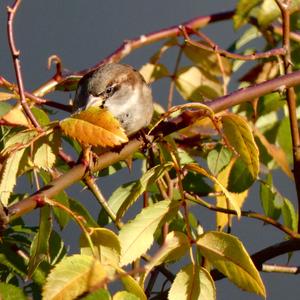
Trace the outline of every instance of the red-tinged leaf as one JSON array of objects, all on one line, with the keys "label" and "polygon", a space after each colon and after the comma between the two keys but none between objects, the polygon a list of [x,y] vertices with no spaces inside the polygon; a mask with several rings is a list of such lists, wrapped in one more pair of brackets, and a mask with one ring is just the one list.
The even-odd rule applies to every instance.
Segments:
[{"label": "red-tinged leaf", "polygon": [[90,108],[77,114],[73,115],[69,118],[65,119],[60,122],[60,126],[65,134],[77,140],[81,143],[85,145],[99,146],[104,147],[112,147],[126,143],[128,139],[123,128],[121,126],[117,119],[107,110],[94,107],[90,107]]}]

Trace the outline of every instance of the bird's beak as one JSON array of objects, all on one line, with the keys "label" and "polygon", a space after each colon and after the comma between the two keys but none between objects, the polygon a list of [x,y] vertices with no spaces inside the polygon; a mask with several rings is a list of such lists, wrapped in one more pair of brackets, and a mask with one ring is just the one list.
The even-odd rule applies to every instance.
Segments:
[{"label": "bird's beak", "polygon": [[84,108],[84,110],[88,109],[88,108],[93,106],[100,107],[102,106],[104,99],[100,96],[97,97],[92,95],[89,95],[87,100],[86,105]]}]

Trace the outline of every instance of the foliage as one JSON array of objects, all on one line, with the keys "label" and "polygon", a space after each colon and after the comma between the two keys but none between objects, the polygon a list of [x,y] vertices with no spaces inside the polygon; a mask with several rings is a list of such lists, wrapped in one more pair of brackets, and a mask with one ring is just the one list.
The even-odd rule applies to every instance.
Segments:
[{"label": "foliage", "polygon": [[[52,109],[45,109],[46,97],[55,89],[62,91],[74,90],[78,79],[75,75],[62,75],[58,67],[52,82],[37,88],[33,94],[25,92],[23,103],[21,88],[0,76],[0,115],[1,119],[0,186],[1,203],[0,210],[1,243],[0,248],[0,299],[25,299],[29,297],[47,299],[164,299],[216,299],[215,281],[225,277],[240,288],[266,298],[266,290],[260,274],[263,263],[274,256],[269,249],[265,249],[263,260],[248,253],[241,240],[229,233],[234,219],[251,218],[272,225],[273,229],[284,233],[283,238],[294,243],[299,240],[298,215],[291,200],[279,192],[273,181],[272,172],[278,170],[293,180],[300,197],[300,159],[299,130],[295,121],[299,92],[294,86],[300,83],[297,71],[299,56],[297,43],[287,41],[286,32],[297,30],[297,23],[287,21],[299,13],[300,1],[293,0],[287,8],[284,0],[239,0],[232,21],[238,35],[229,49],[222,49],[198,29],[210,24],[201,23],[201,18],[188,22],[183,26],[153,33],[134,41],[140,47],[163,38],[164,42],[140,70],[146,81],[154,86],[160,79],[168,79],[171,83],[168,102],[160,101],[167,110],[156,104],[153,120],[146,132],[149,137],[134,136],[128,138],[117,120],[105,109],[91,108],[59,121],[50,122],[57,109],[69,110],[68,106],[53,102],[48,102]],[[141,162],[142,176],[134,181],[124,180],[108,199],[104,198],[91,174],[110,177],[124,168],[123,159],[129,167],[137,161]],[[86,201],[70,198],[66,188],[79,181],[88,188],[102,206],[96,221],[85,206]],[[68,255],[65,242],[60,235],[71,219],[81,228],[77,233],[80,250],[72,249],[73,255]],[[261,189],[259,195],[263,213],[242,210],[255,184]],[[215,212],[215,230],[205,230],[213,224],[200,224],[201,215],[193,209],[199,206]],[[16,187],[20,184],[20,176],[28,179],[30,184],[35,184],[36,192],[28,197],[28,191],[18,195]],[[34,208],[39,208],[40,218],[35,227],[29,226],[21,217]],[[178,52],[173,72],[164,63],[164,58],[171,48]],[[106,59],[116,60],[130,54],[126,45]],[[247,45],[259,38],[264,44],[263,52],[254,51]],[[244,74],[240,66],[250,60],[256,63]],[[174,88],[184,104],[173,106]],[[227,92],[229,84],[244,88],[232,94]],[[160,286],[158,273],[165,277],[169,284]],[[286,253],[292,256],[292,250],[286,246],[278,255]],[[168,268],[180,265],[180,270],[176,275]],[[300,36],[294,32],[290,37],[299,43]],[[241,75],[238,82],[232,75],[239,70]],[[13,18],[19,2],[8,14]],[[233,15],[229,13],[217,21],[224,21]],[[74,160],[69,153],[79,153]],[[155,296],[154,287],[161,291]],[[111,229],[110,223],[114,223],[116,230]],[[295,61],[292,69],[291,58]]]}]

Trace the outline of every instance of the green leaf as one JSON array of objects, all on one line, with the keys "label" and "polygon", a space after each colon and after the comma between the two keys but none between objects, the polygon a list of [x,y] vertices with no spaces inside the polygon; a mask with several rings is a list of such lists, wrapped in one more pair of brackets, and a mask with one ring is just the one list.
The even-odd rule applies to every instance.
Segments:
[{"label": "green leaf", "polygon": [[49,124],[50,122],[50,120],[46,112],[45,111],[34,106],[34,107],[31,108],[31,110],[37,121],[41,126],[45,126]]},{"label": "green leaf", "polygon": [[281,211],[281,209],[277,208],[274,204],[276,191],[272,190],[273,183],[271,174],[269,174],[266,180],[266,182],[261,182],[260,185],[260,198],[265,215],[272,218],[276,220],[280,217]]},{"label": "green leaf", "polygon": [[0,117],[1,117],[9,112],[12,108],[12,106],[8,103],[4,102],[0,102]]},{"label": "green leaf", "polygon": [[185,100],[201,102],[204,98],[213,99],[218,97],[222,95],[222,86],[216,77],[211,75],[206,71],[195,66],[187,67],[182,68],[177,72],[176,77],[175,84],[178,91]]},{"label": "green leaf", "polygon": [[166,172],[172,167],[172,163],[167,163],[165,164],[156,166],[150,169],[145,173],[142,176],[138,181],[136,181],[134,185],[128,185],[131,189],[124,190],[123,188],[121,191],[123,195],[127,197],[123,198],[122,203],[117,213],[117,220],[118,220],[123,216],[126,211],[138,198],[147,188],[148,185],[153,183],[157,181]]},{"label": "green leaf", "polygon": [[69,206],[72,211],[83,218],[86,223],[87,226],[92,227],[98,227],[98,224],[90,214],[88,210],[78,201],[74,199],[70,198],[69,199]]},{"label": "green leaf", "polygon": [[210,300],[216,300],[216,290],[214,282],[212,278],[207,270],[201,267],[191,264],[184,267],[176,276],[174,282],[173,282],[168,295],[168,300],[180,300],[184,299],[203,300],[201,299]]},{"label": "green leaf", "polygon": [[266,294],[265,288],[258,271],[257,270],[249,255],[240,241],[234,236],[221,232],[210,231],[212,232],[207,232],[200,236],[197,242],[200,251],[204,257],[230,280],[242,289],[251,292],[253,292],[265,298]]},{"label": "green leaf", "polygon": [[143,209],[133,220],[124,225],[120,231],[119,236],[120,241],[121,245],[121,265],[126,265],[138,258],[148,250],[152,244],[154,240],[154,232],[158,229],[162,222],[167,222],[177,211],[179,207],[180,203],[166,200],[154,204],[148,207]]},{"label": "green leaf", "polygon": [[231,153],[228,149],[222,146],[220,147],[218,147],[210,151],[207,157],[207,161],[208,167],[210,170],[212,174],[216,176],[221,170],[229,164],[232,155]]},{"label": "green leaf", "polygon": [[0,299],[3,300],[26,300],[27,298],[22,289],[18,287],[8,283],[0,282]]},{"label": "green leaf", "polygon": [[222,121],[224,133],[229,142],[234,148],[236,152],[240,155],[240,157],[245,163],[250,173],[255,180],[259,172],[259,151],[254,139],[251,129],[246,120],[242,117],[238,115],[232,114],[227,114],[222,116]]},{"label": "green leaf", "polygon": [[135,295],[126,291],[120,291],[118,292],[114,295],[112,300],[138,300],[141,298],[139,298]]},{"label": "green leaf", "polygon": [[229,178],[228,181],[228,185],[227,187],[230,192],[236,193],[240,193],[248,189],[255,181],[247,166],[243,160],[239,158],[237,159],[236,159],[230,172]]},{"label": "green leaf", "polygon": [[[108,229],[104,228],[94,228],[90,236],[90,237],[94,246],[94,250],[97,258],[103,265],[108,264],[113,266],[115,265],[119,265],[120,256],[121,250],[120,243],[118,237],[115,233]],[[93,255],[92,251],[86,238],[85,235],[82,234],[80,238],[80,248],[81,254],[88,255]]]},{"label": "green leaf", "polygon": [[43,299],[52,300],[64,299],[65,300],[70,300],[74,299],[85,292],[87,292],[104,282],[106,278],[106,273],[102,264],[91,256],[79,255],[74,255],[64,259],[56,265],[47,278],[47,281],[43,288]]},{"label": "green leaf", "polygon": [[284,198],[284,202],[282,208],[282,215],[284,224],[288,227],[295,232],[297,232],[298,215],[297,215],[294,207],[292,203],[286,198]]},{"label": "green leaf", "polygon": [[248,24],[248,21],[251,10],[259,3],[262,1],[260,0],[250,0],[252,1],[246,0],[239,0],[238,3],[237,7],[236,12],[233,19],[234,23],[234,28],[237,29],[246,24]]},{"label": "green leaf", "polygon": [[98,299],[105,300],[109,300],[111,299],[110,295],[108,291],[102,288],[96,291],[91,293],[87,296],[79,299],[82,300],[100,300]]},{"label": "green leaf", "polygon": [[45,206],[40,209],[40,215],[39,230],[35,236],[31,245],[30,254],[30,259],[28,265],[28,273],[30,277],[42,261],[49,261],[49,241],[52,228],[51,214],[51,210],[49,206]]}]

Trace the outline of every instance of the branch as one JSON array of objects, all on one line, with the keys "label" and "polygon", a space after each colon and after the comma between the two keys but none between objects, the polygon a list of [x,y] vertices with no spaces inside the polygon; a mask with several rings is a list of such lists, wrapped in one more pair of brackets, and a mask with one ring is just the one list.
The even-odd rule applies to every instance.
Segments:
[{"label": "branch", "polygon": [[[179,30],[181,30],[185,39],[186,43],[202,49],[206,50],[210,52],[215,52],[222,56],[233,59],[239,60],[250,61],[264,58],[268,58],[274,56],[284,55],[286,53],[286,49],[282,47],[282,48],[273,49],[265,52],[259,53],[253,53],[248,55],[244,55],[230,52],[220,47],[205,35],[204,33],[196,31],[193,29],[188,27],[180,26]],[[189,34],[195,34],[204,40],[207,44],[202,43],[192,40],[189,36]]]},{"label": "branch", "polygon": [[12,56],[15,71],[16,75],[17,81],[20,97],[20,101],[23,109],[26,115],[34,126],[36,128],[40,130],[42,130],[39,124],[27,104],[24,92],[24,87],[22,75],[21,70],[21,65],[19,57],[20,56],[20,52],[16,47],[14,39],[13,28],[13,24],[15,15],[21,2],[21,0],[16,0],[12,7],[7,7],[8,14],[7,29],[8,37],[8,41]]},{"label": "branch", "polygon": [[[296,96],[295,91],[293,87],[289,87],[286,94],[289,114],[291,134],[292,138],[293,150],[293,171],[295,180],[298,202],[298,215],[300,215],[300,140],[298,124],[297,115],[297,111]],[[285,74],[291,74],[292,72],[291,52],[290,45],[290,14],[289,10],[291,2],[290,0],[275,0],[281,12],[283,24],[283,46],[286,50],[286,53],[283,58]],[[300,218],[298,221],[298,232],[300,232]]]},{"label": "branch", "polygon": [[[113,62],[117,62],[127,56],[134,51],[144,46],[149,45],[164,39],[180,36],[181,32],[178,25],[176,25],[171,27],[140,36],[134,39],[124,41],[122,45],[111,54],[93,66],[87,69],[82,70],[74,73],[63,75],[60,77],[53,76],[50,80],[46,82],[40,87],[34,91],[34,94],[41,97],[53,90],[54,90],[57,85],[72,85],[73,81],[78,81],[83,75],[97,68],[106,63]],[[207,16],[200,16],[193,19],[187,21],[182,24],[183,26],[195,29],[203,27],[210,23],[226,20],[232,18],[234,14],[234,10],[221,13],[214,14]]]}]

